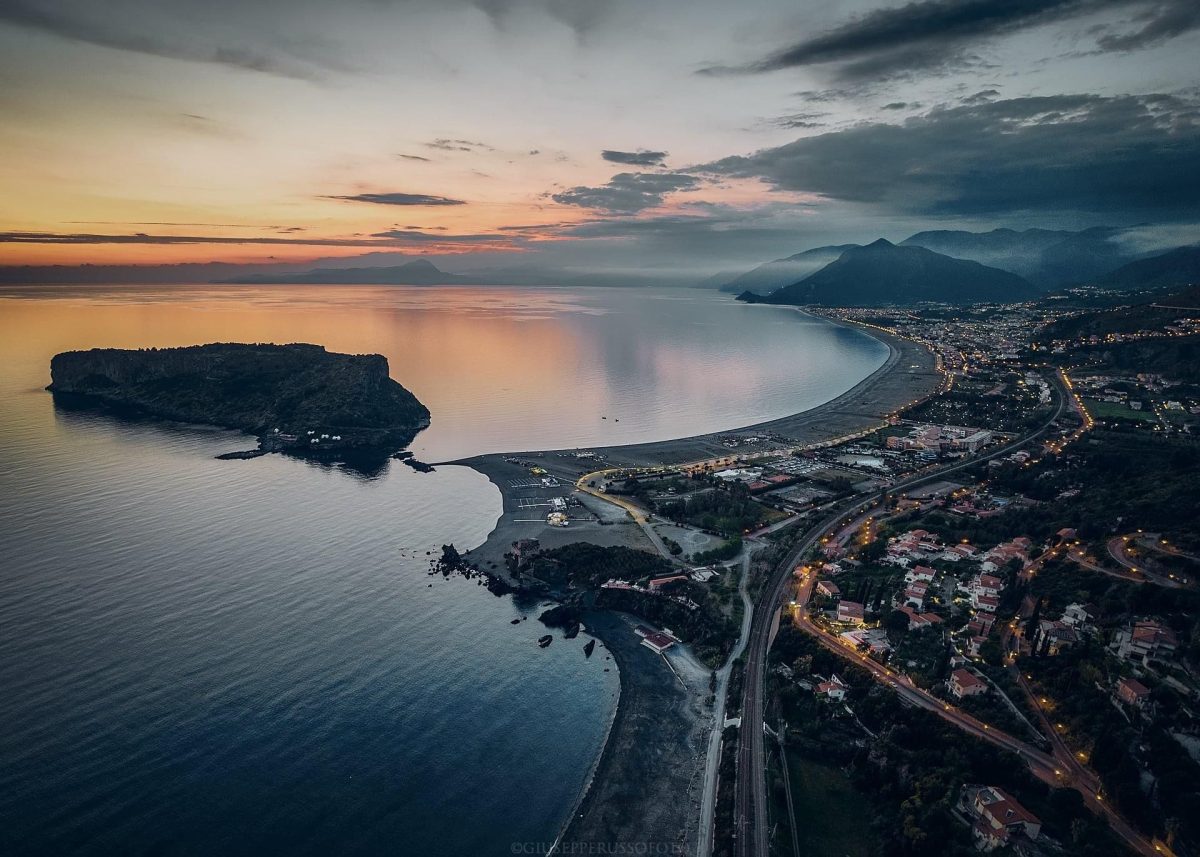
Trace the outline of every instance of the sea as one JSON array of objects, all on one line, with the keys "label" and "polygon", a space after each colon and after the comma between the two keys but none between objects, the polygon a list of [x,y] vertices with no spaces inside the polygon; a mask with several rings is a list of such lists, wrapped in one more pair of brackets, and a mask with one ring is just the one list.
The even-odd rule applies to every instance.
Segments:
[{"label": "sea", "polygon": [[428,572],[443,543],[470,550],[484,541],[500,514],[500,492],[479,473],[457,465],[422,474],[397,463],[373,473],[276,456],[218,462],[216,454],[254,447],[253,438],[225,430],[59,409],[45,390],[54,353],[97,347],[165,347],[214,342],[311,342],[335,351],[385,354],[393,377],[426,403],[433,418],[411,447],[422,461],[449,461],[483,452],[583,447],[681,437],[744,425],[809,409],[843,393],[884,363],[888,348],[862,333],[785,308],[742,305],[717,292],[687,289],[307,286],[31,286],[0,287],[0,855],[502,855],[555,838],[598,757],[619,693],[619,673],[602,649],[585,659],[586,635],[539,648],[541,602],[494,596],[475,582]]}]

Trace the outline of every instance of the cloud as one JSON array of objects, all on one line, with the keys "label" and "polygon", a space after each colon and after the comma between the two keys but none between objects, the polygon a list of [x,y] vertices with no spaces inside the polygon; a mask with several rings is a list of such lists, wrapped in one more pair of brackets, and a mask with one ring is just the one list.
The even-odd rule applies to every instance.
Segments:
[{"label": "cloud", "polygon": [[[106,48],[165,58],[220,65],[242,70],[304,80],[319,80],[328,71],[350,71],[338,51],[313,52],[311,40],[301,51],[281,41],[270,50],[242,44],[214,44],[190,30],[173,35],[160,27],[155,33],[140,14],[123,15],[119,9],[105,9],[98,15],[91,4],[48,3],[31,0],[5,0],[0,5],[0,22]],[[133,22],[134,28],[121,27],[121,20]]]},{"label": "cloud", "polygon": [[351,195],[330,195],[323,198],[338,200],[398,206],[443,206],[464,205],[465,201],[432,195],[395,192],[387,193],[363,193]]},{"label": "cloud", "polygon": [[631,152],[612,150],[603,150],[601,156],[605,161],[634,166],[662,166],[668,153],[664,151],[639,150]]},{"label": "cloud", "polygon": [[508,243],[514,240],[511,236],[489,233],[458,234],[444,233],[433,234],[409,227],[404,229],[390,230],[371,234],[373,238],[390,239],[390,243],[399,244],[489,244]]},{"label": "cloud", "polygon": [[1200,195],[1200,108],[1194,103],[1169,95],[1126,96],[1064,95],[1012,99],[936,109],[896,124],[872,123],[800,139],[788,144],[694,168],[693,172],[733,177],[758,177],[781,190],[815,193],[834,200],[881,205],[895,210],[934,215],[994,215],[1027,211],[1056,212],[1095,212],[1114,218],[1154,215],[1172,219],[1194,209]]},{"label": "cloud", "polygon": [[787,129],[811,129],[825,127],[828,123],[817,121],[830,115],[825,112],[801,112],[773,118],[770,122],[774,126]]},{"label": "cloud", "polygon": [[0,244],[87,245],[277,245],[389,248],[422,245],[492,245],[499,248],[513,249],[525,241],[523,237],[498,233],[490,234],[436,234],[408,229],[395,229],[364,236],[336,238],[315,238],[260,236],[231,236],[161,235],[142,233],[114,234],[28,232],[0,232]]},{"label": "cloud", "polygon": [[494,151],[493,147],[481,142],[462,139],[440,138],[424,143],[426,147],[437,150],[444,151],[472,152],[475,151]]},{"label": "cloud", "polygon": [[552,195],[552,199],[559,203],[614,213],[632,214],[661,204],[665,196],[671,192],[691,190],[701,182],[698,177],[682,173],[621,173],[612,177],[608,183],[599,187],[578,186]]},{"label": "cloud", "polygon": [[1096,40],[1100,51],[1123,52],[1153,47],[1192,30],[1200,29],[1200,5],[1193,0],[1175,0],[1156,5],[1138,18],[1142,26],[1133,32],[1123,33],[1109,33]]},{"label": "cloud", "polygon": [[1101,50],[1129,50],[1155,45],[1200,26],[1200,15],[1195,0],[916,0],[901,6],[874,9],[824,33],[806,38],[761,59],[739,67],[718,66],[702,70],[706,73],[759,73],[837,63],[835,77],[846,83],[861,83],[913,76],[917,73],[944,74],[984,64],[982,59],[968,50],[972,46],[1022,30],[1122,7],[1141,10],[1142,29],[1130,34],[1110,34],[1099,41]]}]

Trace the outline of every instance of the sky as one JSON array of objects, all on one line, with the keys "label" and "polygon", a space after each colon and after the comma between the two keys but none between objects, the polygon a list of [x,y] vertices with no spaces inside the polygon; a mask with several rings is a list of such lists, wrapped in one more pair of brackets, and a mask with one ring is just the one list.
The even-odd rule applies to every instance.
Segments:
[{"label": "sky", "polygon": [[0,265],[303,262],[334,257],[429,258],[451,272],[500,267],[641,274],[666,270],[711,276],[824,244],[902,238],[923,228],[1139,226],[1139,240],[1177,245],[1200,237],[1200,2],[1182,0],[919,0],[915,2],[642,2],[638,0],[105,0],[4,0],[0,5]]}]

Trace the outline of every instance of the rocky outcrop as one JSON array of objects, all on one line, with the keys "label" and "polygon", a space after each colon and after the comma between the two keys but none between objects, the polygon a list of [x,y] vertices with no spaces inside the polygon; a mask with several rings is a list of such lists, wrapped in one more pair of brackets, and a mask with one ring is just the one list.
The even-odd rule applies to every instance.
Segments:
[{"label": "rocky outcrop", "polygon": [[59,396],[81,399],[160,418],[239,429],[258,435],[262,447],[315,454],[348,449],[397,449],[409,443],[418,431],[428,424],[429,412],[412,393],[390,378],[387,359],[380,355],[351,355],[328,352],[322,346],[307,344],[282,345],[222,343],[178,348],[134,350],[98,349],[60,353],[52,359],[50,391]]}]

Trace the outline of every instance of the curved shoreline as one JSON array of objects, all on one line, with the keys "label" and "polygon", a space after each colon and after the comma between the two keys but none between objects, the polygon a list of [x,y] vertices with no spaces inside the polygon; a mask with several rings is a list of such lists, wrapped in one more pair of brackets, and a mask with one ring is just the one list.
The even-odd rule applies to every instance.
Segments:
[{"label": "curved shoreline", "polygon": [[[737,428],[663,441],[585,448],[602,456],[606,467],[671,465],[739,454],[721,445],[719,438],[735,435],[774,435],[778,445],[809,448],[838,442],[877,428],[887,416],[935,392],[943,380],[934,355],[927,346],[897,335],[846,320],[834,319],[796,308],[830,323],[857,329],[890,348],[885,363],[845,392],[806,411]],[[641,820],[649,826],[623,832],[636,834],[640,841],[666,842],[676,838],[651,829],[665,820],[660,811],[650,820],[644,811],[655,807],[655,789],[663,786],[641,769],[642,758],[621,759],[621,753],[648,736],[646,722],[661,701],[645,688],[645,672],[654,668],[649,662],[639,671],[628,658],[624,669],[613,652],[621,688],[605,736],[582,790],[560,828],[555,843],[587,841],[598,832],[614,840],[621,831],[613,830],[611,818],[602,817],[606,802],[597,797],[600,791],[635,793],[642,799]],[[518,515],[531,513],[521,507],[514,483],[529,478],[528,466],[504,460],[514,456],[534,461],[563,484],[556,493],[572,490],[576,479],[594,468],[574,456],[578,448],[532,452],[491,453],[444,463],[474,468],[495,484],[502,496],[502,513],[484,543],[469,553],[473,563],[503,568],[503,555],[518,538],[538,538],[546,548],[577,541],[640,546],[641,528],[586,522],[562,530]],[[602,639],[609,651],[622,646],[619,627],[593,627],[588,633]],[[697,817],[678,831],[678,837],[695,839]],[[685,749],[691,729],[675,736],[674,753]],[[676,690],[684,697],[680,705],[699,702],[690,692]],[[693,760],[702,775],[705,760],[703,751]],[[679,842],[692,854],[697,842]],[[680,770],[658,771],[661,780]],[[683,796],[677,796],[678,806],[684,806]]]}]

